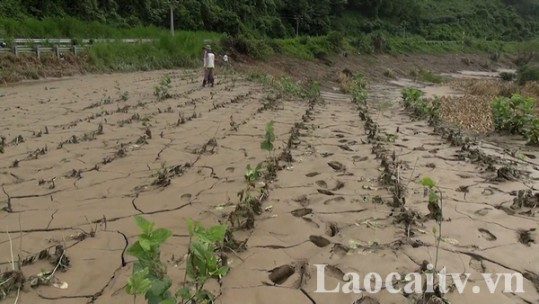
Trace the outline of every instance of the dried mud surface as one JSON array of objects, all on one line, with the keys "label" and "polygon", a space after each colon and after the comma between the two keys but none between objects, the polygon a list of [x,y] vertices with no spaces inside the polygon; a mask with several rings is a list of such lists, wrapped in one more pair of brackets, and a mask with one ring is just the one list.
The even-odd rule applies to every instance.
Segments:
[{"label": "dried mud surface", "polygon": [[[325,90],[320,104],[284,96],[237,76],[224,77],[214,88],[202,88],[198,71],[172,71],[172,98],[157,102],[151,92],[164,71],[75,77],[71,79],[18,85],[3,89],[0,134],[6,137],[5,153],[0,155],[0,184],[4,185],[3,208],[9,199],[12,212],[1,211],[0,256],[2,270],[10,267],[10,245],[22,259],[58,245],[64,246],[72,267],[56,276],[70,285],[67,289],[42,286],[21,292],[18,303],[133,303],[133,299],[122,290],[132,270],[132,258],[125,254],[126,247],[135,240],[138,231],[131,216],[140,214],[175,233],[163,247],[162,259],[167,261],[173,283],[183,280],[188,239],[185,218],[194,218],[209,226],[217,223],[231,212],[239,191],[244,188],[244,166],[260,162],[267,156],[260,148],[266,121],[275,120],[276,147],[283,150],[294,126],[299,126],[299,138],[290,151],[293,161],[278,173],[253,230],[234,232],[235,239],[246,240],[247,250],[227,257],[232,270],[219,285],[215,282],[208,287],[219,295],[216,303],[415,303],[415,295],[375,294],[369,302],[359,294],[315,294],[317,278],[314,264],[329,264],[325,287],[334,288],[346,272],[410,273],[420,270],[424,260],[432,261],[435,251],[431,220],[418,178],[427,174],[441,185],[444,197],[444,218],[440,262],[451,272],[471,272],[471,281],[481,286],[480,272],[520,272],[526,274],[524,294],[451,293],[446,297],[455,303],[539,303],[539,253],[535,229],[538,225],[534,207],[511,208],[517,190],[537,190],[537,152],[529,152],[527,159],[514,158],[498,146],[485,141],[462,148],[448,130],[435,132],[425,121],[411,121],[399,103],[400,87],[387,84],[372,84],[369,89],[369,114],[378,126],[377,132],[397,135],[395,142],[373,140],[349,96]],[[400,181],[406,187],[405,206],[395,207],[394,193],[379,181],[384,172],[382,160],[392,158]],[[22,268],[26,277],[52,266],[44,260]],[[130,93],[127,102],[118,98],[124,90]],[[277,267],[283,276],[269,275]],[[167,172],[160,180],[156,174],[163,169]],[[262,102],[276,99],[271,108]],[[335,87],[334,83],[324,83],[323,87]]]}]

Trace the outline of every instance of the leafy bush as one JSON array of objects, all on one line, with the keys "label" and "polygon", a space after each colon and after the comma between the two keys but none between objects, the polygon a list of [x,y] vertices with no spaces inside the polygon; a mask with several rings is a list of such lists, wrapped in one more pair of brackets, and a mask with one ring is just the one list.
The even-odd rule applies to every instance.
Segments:
[{"label": "leafy bush", "polygon": [[421,70],[418,74],[419,78],[424,81],[439,84],[437,83],[441,83],[443,80],[442,76],[431,71],[425,71]]},{"label": "leafy bush", "polygon": [[159,101],[166,99],[171,97],[169,90],[171,87],[171,79],[169,75],[163,75],[160,80],[159,84],[158,85],[154,87],[154,96],[156,96]]},{"label": "leafy bush", "polygon": [[411,105],[413,103],[420,99],[423,94],[424,93],[416,88],[411,87],[407,87],[402,89],[402,100],[403,98],[405,108],[409,108]]},{"label": "leafy bush", "polygon": [[514,73],[506,72],[501,72],[499,75],[502,80],[505,81],[513,81],[515,79],[516,75]]},{"label": "leafy bush", "polygon": [[536,146],[539,145],[539,118],[534,116],[533,110],[534,110],[535,101],[531,98],[515,94],[511,98],[503,97],[496,97],[492,102],[492,109],[494,126],[497,131],[506,132],[513,134],[519,134],[525,137],[527,144]]},{"label": "leafy bush", "polygon": [[367,101],[368,92],[367,91],[367,84],[368,84],[366,79],[363,75],[359,73],[355,73],[353,76],[353,82],[352,91],[351,93],[353,102],[357,104],[361,104],[365,105]]},{"label": "leafy bush", "polygon": [[539,81],[539,67],[533,66],[525,65],[521,67],[520,67],[517,72],[518,77],[518,81],[520,85],[524,85],[529,81]]},{"label": "leafy bush", "polygon": [[344,41],[344,34],[340,32],[335,31],[332,31],[327,35],[327,39],[330,45],[333,50],[338,50],[343,47]]},{"label": "leafy bush", "polygon": [[404,107],[412,112],[412,117],[415,119],[428,119],[430,124],[436,124],[441,120],[440,114],[441,100],[437,97],[432,100],[422,98],[423,92],[415,88],[411,87],[407,87],[402,89],[402,98],[404,103]]},{"label": "leafy bush", "polygon": [[514,94],[511,98],[503,97],[496,97],[492,102],[492,110],[494,127],[497,131],[508,132],[512,134],[525,134],[525,129],[533,122],[533,116],[534,100],[531,98],[527,98],[517,94]]}]

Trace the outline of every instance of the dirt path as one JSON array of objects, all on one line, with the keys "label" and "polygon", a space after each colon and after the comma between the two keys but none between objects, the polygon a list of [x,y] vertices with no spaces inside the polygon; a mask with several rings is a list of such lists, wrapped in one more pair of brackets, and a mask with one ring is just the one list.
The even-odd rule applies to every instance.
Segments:
[{"label": "dirt path", "polygon": [[[539,258],[534,229],[538,224],[534,208],[511,209],[515,191],[536,188],[537,173],[533,159],[514,158],[488,143],[463,147],[454,134],[452,145],[425,122],[412,122],[399,103],[400,92],[397,86],[377,85],[370,86],[369,111],[362,114],[346,95],[322,91],[322,103],[312,103],[279,94],[234,74],[225,78],[214,88],[202,88],[194,71],[172,71],[171,98],[158,102],[151,93],[164,72],[79,77],[57,82],[43,82],[7,88],[3,90],[0,134],[6,137],[5,153],[0,155],[0,181],[13,210],[1,211],[0,253],[2,269],[10,268],[11,247],[23,259],[62,244],[72,267],[56,275],[70,286],[66,289],[43,287],[22,292],[18,303],[131,303],[133,299],[122,290],[132,270],[132,260],[124,251],[139,233],[131,217],[137,213],[175,233],[163,248],[162,259],[167,261],[172,282],[182,282],[188,239],[185,218],[199,219],[205,226],[225,222],[246,182],[242,181],[246,165],[260,162],[267,156],[260,148],[265,123],[273,119],[279,154],[295,130],[300,136],[291,143],[292,162],[279,172],[252,230],[234,232],[236,240],[246,240],[247,251],[227,256],[231,270],[220,285],[213,281],[208,287],[220,295],[217,303],[354,303],[362,294],[315,294],[317,279],[315,264],[327,264],[326,289],[333,289],[346,272],[410,273],[420,270],[424,260],[433,261],[434,252],[433,221],[427,218],[429,212],[418,177],[430,176],[442,187],[444,199],[444,223],[440,262],[451,272],[471,272],[475,284],[481,272],[520,272],[526,274],[525,294],[451,293],[447,297],[455,303],[537,303],[539,296]],[[390,187],[379,183],[389,167],[406,190],[404,207],[397,205]],[[382,293],[370,296],[382,303],[414,303],[414,295]],[[364,121],[366,115],[379,125],[380,139],[397,138],[393,141],[374,141]],[[47,261],[37,261],[22,268],[26,277],[52,267]],[[283,275],[269,277],[270,271],[278,267]],[[492,181],[498,172],[506,180]],[[513,165],[497,171],[512,159]],[[121,98],[125,90],[129,98]]]}]

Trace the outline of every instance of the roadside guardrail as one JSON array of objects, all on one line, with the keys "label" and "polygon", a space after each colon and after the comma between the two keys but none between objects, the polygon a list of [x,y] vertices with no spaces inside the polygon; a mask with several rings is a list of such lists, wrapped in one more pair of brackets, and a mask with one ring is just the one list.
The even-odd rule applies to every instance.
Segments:
[{"label": "roadside guardrail", "polygon": [[17,56],[19,53],[34,53],[37,57],[39,59],[43,53],[54,53],[57,57],[61,57],[63,53],[68,52],[75,54],[86,47],[95,43],[125,43],[129,44],[140,43],[149,43],[155,41],[154,39],[83,39],[79,41],[73,39],[63,38],[36,39],[28,38],[11,39],[12,45],[7,45],[4,39],[0,39],[0,53],[11,53]]}]

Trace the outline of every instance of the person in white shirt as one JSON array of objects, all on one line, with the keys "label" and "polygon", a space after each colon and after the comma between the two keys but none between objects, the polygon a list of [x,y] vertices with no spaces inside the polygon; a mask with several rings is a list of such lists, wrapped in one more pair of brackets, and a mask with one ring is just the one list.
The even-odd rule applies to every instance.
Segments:
[{"label": "person in white shirt", "polygon": [[211,84],[212,88],[214,85],[214,79],[213,72],[215,65],[215,56],[211,49],[208,49],[206,56],[205,67],[205,78],[203,84],[203,88],[207,84]]}]

